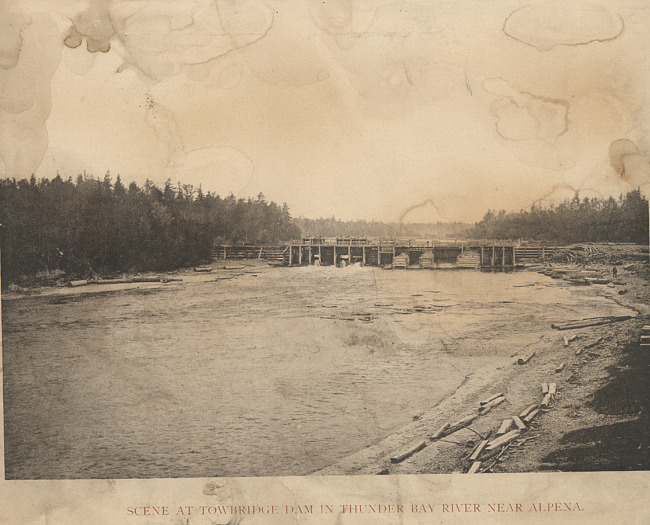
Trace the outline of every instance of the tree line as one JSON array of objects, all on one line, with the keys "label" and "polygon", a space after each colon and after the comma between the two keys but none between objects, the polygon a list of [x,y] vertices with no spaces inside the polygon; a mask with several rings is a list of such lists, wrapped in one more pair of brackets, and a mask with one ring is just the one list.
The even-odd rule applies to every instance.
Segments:
[{"label": "tree line", "polygon": [[611,197],[603,199],[586,197],[581,199],[578,193],[558,205],[545,206],[533,205],[530,210],[507,213],[503,210],[496,213],[489,210],[480,222],[476,223],[467,233],[468,238],[481,239],[517,239],[534,240],[567,244],[582,242],[630,242],[644,244],[648,244],[648,202],[638,189],[621,196],[617,199]]},{"label": "tree line", "polygon": [[359,237],[378,238],[382,237],[397,238],[401,237],[416,238],[456,238],[461,236],[471,225],[462,222],[412,223],[402,223],[358,220],[359,221],[341,221],[334,217],[328,218],[311,219],[299,217],[294,220],[304,236],[315,237]]},{"label": "tree line", "polygon": [[141,187],[134,182],[125,188],[118,174],[114,184],[108,172],[102,179],[83,174],[64,180],[59,174],[50,181],[46,178],[25,180],[5,179],[0,181],[0,221],[3,225],[2,242],[2,262],[3,284],[43,272],[62,271],[69,275],[87,277],[119,272],[171,270],[208,261],[215,243],[274,243],[300,237],[300,232],[294,223],[287,206],[270,202],[260,193],[256,199],[237,199],[232,194],[224,198],[181,183],[173,187],[169,179],[162,189],[149,180]]}]

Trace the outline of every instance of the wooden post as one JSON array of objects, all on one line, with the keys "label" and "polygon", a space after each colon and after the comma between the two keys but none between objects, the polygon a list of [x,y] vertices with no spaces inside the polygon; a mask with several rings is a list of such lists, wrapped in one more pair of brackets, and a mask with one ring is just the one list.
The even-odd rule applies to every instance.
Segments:
[{"label": "wooden post", "polygon": [[299,263],[300,267],[302,265],[303,253],[303,244],[299,245]]},{"label": "wooden post", "polygon": [[485,264],[484,259],[484,246],[481,246],[481,266],[483,266]]},{"label": "wooden post", "polygon": [[319,243],[318,250],[319,260],[319,264],[323,265],[322,264],[322,257],[321,250],[321,246]]},{"label": "wooden post", "polygon": [[364,245],[362,248],[362,263],[365,267],[366,261],[366,250]]},{"label": "wooden post", "polygon": [[223,251],[223,260],[226,260],[226,247],[224,244]]},{"label": "wooden post", "polygon": [[290,243],[289,248],[289,266],[292,266],[293,260],[293,247]]},{"label": "wooden post", "polygon": [[397,246],[393,245],[392,256],[392,264],[394,264],[394,260],[396,255],[396,247]]},{"label": "wooden post", "polygon": [[352,264],[351,247],[351,241],[350,244],[348,248],[348,265],[350,265]]},{"label": "wooden post", "polygon": [[492,249],[492,251],[491,266],[494,267],[495,259],[495,247],[493,244]]},{"label": "wooden post", "polygon": [[515,246],[513,246],[512,249],[512,265],[514,266],[516,265],[515,256]]},{"label": "wooden post", "polygon": [[312,248],[311,243],[308,248],[308,254],[309,258],[308,261],[308,265],[311,265],[312,263]]},{"label": "wooden post", "polygon": [[336,244],[334,244],[333,249],[333,263],[335,267],[336,265]]},{"label": "wooden post", "polygon": [[505,267],[505,246],[502,246],[502,267]]}]

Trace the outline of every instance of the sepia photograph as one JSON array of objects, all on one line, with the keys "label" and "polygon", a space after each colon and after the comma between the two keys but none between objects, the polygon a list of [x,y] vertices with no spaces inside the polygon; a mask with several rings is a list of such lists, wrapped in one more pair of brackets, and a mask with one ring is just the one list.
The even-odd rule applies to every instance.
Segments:
[{"label": "sepia photograph", "polygon": [[[42,481],[62,496],[69,480],[91,500],[96,486],[140,487],[117,514],[127,522],[180,524],[295,522],[318,511],[346,523],[431,522],[448,516],[507,512],[594,523],[604,515],[593,496],[558,496],[503,502],[450,498],[438,507],[409,497],[438,483],[511,484],[522,490],[540,480],[590,488],[606,473],[627,473],[647,489],[650,464],[650,270],[648,197],[650,193],[649,6],[639,0],[458,2],[183,0],[0,1],[0,211],[3,461],[2,501],[20,481]],[[162,504],[162,482],[209,479],[198,492],[233,507],[186,504],[195,514]],[[247,496],[247,484],[266,495],[287,492],[276,478],[299,479],[312,492],[321,479],[327,490],[352,491],[350,500],[285,500]],[[52,522],[72,524],[68,509]]]}]

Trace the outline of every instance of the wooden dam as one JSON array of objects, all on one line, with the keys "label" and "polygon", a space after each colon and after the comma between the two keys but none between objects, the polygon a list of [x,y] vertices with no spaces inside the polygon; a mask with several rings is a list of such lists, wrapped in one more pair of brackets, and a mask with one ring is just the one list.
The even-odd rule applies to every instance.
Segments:
[{"label": "wooden dam", "polygon": [[383,267],[389,269],[431,269],[438,268],[511,269],[522,266],[528,262],[544,260],[551,250],[540,246],[525,246],[504,242],[486,242],[472,241],[468,242],[402,239],[379,240],[354,237],[320,238],[313,237],[307,237],[283,245],[267,246],[239,245],[216,246],[212,255],[221,259],[267,259],[286,266],[303,266],[316,265],[340,267],[355,264]]}]

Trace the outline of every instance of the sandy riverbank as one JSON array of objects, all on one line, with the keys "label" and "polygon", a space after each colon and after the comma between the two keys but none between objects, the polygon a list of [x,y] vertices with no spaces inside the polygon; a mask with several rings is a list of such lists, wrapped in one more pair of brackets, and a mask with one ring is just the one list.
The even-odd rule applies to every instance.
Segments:
[{"label": "sandy riverbank", "polygon": [[[467,472],[471,464],[467,459],[475,445],[484,437],[495,433],[503,420],[542,400],[541,383],[556,382],[558,391],[555,401],[535,418],[527,430],[496,460],[492,457],[481,469],[497,472],[628,470],[650,469],[648,411],[648,353],[637,346],[641,328],[650,318],[650,283],[645,265],[639,264],[627,271],[619,270],[619,280],[625,283],[617,286],[592,285],[586,293],[605,297],[638,313],[633,319],[617,323],[566,331],[557,331],[546,325],[540,327],[538,341],[525,348],[513,348],[512,358],[469,375],[457,391],[412,423],[378,443],[318,472],[317,474],[394,474]],[[479,402],[498,392],[504,392],[507,401],[477,419],[468,427],[434,442],[427,438],[445,423],[454,423],[477,412]],[[391,463],[391,457],[424,442],[428,446],[399,463]],[[536,355],[524,366],[516,365],[516,355],[535,349]],[[578,337],[566,347],[563,339],[566,335]],[[601,265],[595,268],[605,274],[612,267]],[[566,365],[561,372],[554,371],[562,362]],[[568,282],[559,281],[558,286],[571,286]]]}]

